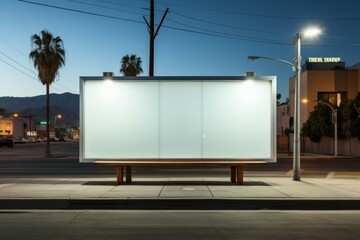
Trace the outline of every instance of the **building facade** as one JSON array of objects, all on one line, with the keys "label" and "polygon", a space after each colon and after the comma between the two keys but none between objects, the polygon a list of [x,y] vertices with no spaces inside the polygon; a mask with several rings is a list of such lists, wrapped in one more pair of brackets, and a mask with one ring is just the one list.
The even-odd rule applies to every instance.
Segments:
[{"label": "building facade", "polygon": [[4,118],[0,118],[0,138],[14,138],[25,137],[30,128],[30,124],[29,119],[21,118],[6,117]]},{"label": "building facade", "polygon": [[[38,124],[30,118],[12,117],[0,117],[0,138],[42,138],[46,137],[46,124]],[[79,139],[79,131],[78,126],[66,126],[54,127],[52,124],[50,127],[50,137],[64,138],[69,139],[75,139],[75,140]]]},{"label": "building facade", "polygon": [[[360,93],[360,63],[346,67],[345,63],[338,58],[309,58],[302,67],[300,78],[300,128],[306,122],[314,108],[320,101],[339,106],[341,102],[347,99],[353,99]],[[278,136],[283,136],[283,129],[290,128],[289,124],[294,115],[294,110],[295,76],[289,79],[289,103],[278,106]],[[314,143],[306,138],[302,138],[302,151],[327,154],[334,154],[334,139],[329,137],[325,137],[318,143]],[[360,152],[354,152],[354,149],[360,148],[360,142],[356,139],[339,139],[339,154],[346,155],[360,155]],[[289,110],[289,122],[284,122],[283,119],[285,107]],[[293,144],[293,135],[290,135],[288,143],[288,150],[292,152]]]},{"label": "building facade", "polygon": [[[308,60],[306,62],[302,67],[302,70],[300,78],[301,85],[300,90],[300,99],[301,103],[300,112],[300,126],[302,127],[319,101],[327,102],[339,106],[342,100],[355,98],[360,91],[360,68],[356,68],[360,64],[349,67],[345,67],[345,63],[340,61],[340,58],[318,58],[316,62]],[[289,103],[290,117],[294,117],[294,90],[295,76],[289,79]],[[334,62],[325,61],[325,59],[333,59]]]}]

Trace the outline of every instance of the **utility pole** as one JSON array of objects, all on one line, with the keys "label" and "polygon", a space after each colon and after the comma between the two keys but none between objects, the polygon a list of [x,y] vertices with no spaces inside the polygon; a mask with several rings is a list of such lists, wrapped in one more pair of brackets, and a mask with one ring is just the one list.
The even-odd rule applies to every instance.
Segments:
[{"label": "utility pole", "polygon": [[145,17],[143,17],[147,25],[149,33],[150,44],[149,47],[149,76],[154,76],[154,41],[163,22],[168,12],[169,8],[167,8],[155,32],[154,23],[154,0],[150,0],[150,24]]},{"label": "utility pole", "polygon": [[149,57],[149,76],[154,76],[154,0],[150,0],[150,28],[149,32],[150,36]]}]

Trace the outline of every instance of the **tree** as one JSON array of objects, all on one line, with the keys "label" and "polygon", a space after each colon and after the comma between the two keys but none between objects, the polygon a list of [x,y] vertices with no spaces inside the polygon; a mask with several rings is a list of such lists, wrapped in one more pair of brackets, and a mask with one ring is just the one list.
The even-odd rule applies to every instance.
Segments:
[{"label": "tree", "polygon": [[357,137],[360,141],[360,93],[350,102],[351,116],[351,127],[350,129],[351,133],[350,133],[352,137]]},{"label": "tree", "polygon": [[136,56],[135,54],[130,55],[132,56],[127,55],[123,56],[123,57],[121,60],[121,64],[120,73],[123,73],[124,76],[136,76],[143,72],[143,70],[141,66],[142,62],[141,58]]},{"label": "tree", "polygon": [[319,142],[320,141],[322,136],[332,136],[334,135],[333,126],[331,119],[331,114],[332,112],[330,108],[324,104],[318,103],[315,107],[313,112],[310,113],[310,117],[308,119],[304,124],[302,130],[303,134],[311,139],[311,141],[315,142]]},{"label": "tree", "polygon": [[[353,137],[357,137],[360,141],[360,93],[353,99],[345,99],[341,102],[340,106],[332,106],[337,109],[337,122],[339,137],[344,137],[348,138]],[[333,137],[334,133],[334,125],[331,119],[332,110],[329,107],[319,103],[311,113],[309,118],[304,124],[303,129],[303,133],[313,141],[320,141],[322,136],[326,136]]]},{"label": "tree", "polygon": [[4,115],[5,113],[5,109],[1,107],[0,108],[0,117]]},{"label": "tree", "polygon": [[49,90],[50,86],[53,82],[58,74],[58,70],[65,65],[65,51],[62,40],[59,36],[55,37],[49,32],[47,30],[43,30],[39,35],[35,34],[31,36],[32,49],[28,57],[33,61],[35,67],[38,71],[38,77],[42,84],[46,86],[46,119],[47,123],[46,128],[46,135],[47,139],[46,144],[46,156],[49,157],[51,156],[50,149],[50,130],[49,126],[50,120],[50,99]]},{"label": "tree", "polygon": [[284,132],[286,136],[287,136],[291,135],[289,134],[294,132],[293,129],[294,118],[292,117],[291,117],[289,119],[289,128],[286,128]]},{"label": "tree", "polygon": [[276,96],[277,100],[277,106],[281,105],[280,104],[280,101],[279,101],[281,98],[282,97],[280,93],[279,92]]},{"label": "tree", "polygon": [[348,138],[352,137],[351,136],[351,132],[352,120],[354,114],[354,110],[356,112],[352,107],[351,101],[347,99],[341,101],[338,112],[338,126],[340,126],[341,132],[340,131],[340,136],[344,136]]}]

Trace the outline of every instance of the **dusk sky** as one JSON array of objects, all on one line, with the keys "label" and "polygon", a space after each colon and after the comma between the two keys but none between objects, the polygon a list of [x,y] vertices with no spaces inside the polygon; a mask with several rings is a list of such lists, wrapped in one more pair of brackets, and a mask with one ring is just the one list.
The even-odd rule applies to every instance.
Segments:
[{"label": "dusk sky", "polygon": [[[284,100],[288,95],[288,79],[294,75],[288,65],[267,60],[247,61],[247,55],[257,55],[278,58],[293,62],[295,51],[293,36],[309,25],[320,27],[323,31],[322,35],[313,40],[303,39],[302,49],[303,63],[309,57],[339,57],[349,66],[360,62],[360,0],[305,0],[299,1],[275,0],[155,0],[155,23],[159,23],[164,11],[168,6],[169,12],[155,41],[155,76],[241,76],[250,71],[254,71],[258,76],[267,75],[274,75],[278,77],[278,93],[282,94]],[[37,72],[28,56],[31,49],[30,37],[44,29],[63,39],[66,52],[66,64],[60,71],[60,75],[51,89],[51,93],[79,93],[79,76],[99,76],[105,71],[114,72],[116,76],[120,75],[119,71],[121,57],[127,54],[135,54],[143,59],[143,77],[148,75],[149,36],[143,16],[149,19],[149,0],[64,0],[60,1],[40,0],[19,1],[15,0],[2,0],[0,11],[0,96],[33,96],[45,94],[45,88],[37,79]],[[42,6],[33,3],[49,5],[59,8]]]}]

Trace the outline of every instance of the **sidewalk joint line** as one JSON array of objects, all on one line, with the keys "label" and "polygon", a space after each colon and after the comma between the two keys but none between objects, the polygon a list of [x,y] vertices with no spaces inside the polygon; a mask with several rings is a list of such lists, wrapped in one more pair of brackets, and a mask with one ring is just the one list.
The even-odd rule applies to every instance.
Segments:
[{"label": "sidewalk joint line", "polygon": [[158,198],[160,198],[160,194],[161,195],[164,188],[165,188],[166,184],[164,185],[163,185],[158,195]]}]

